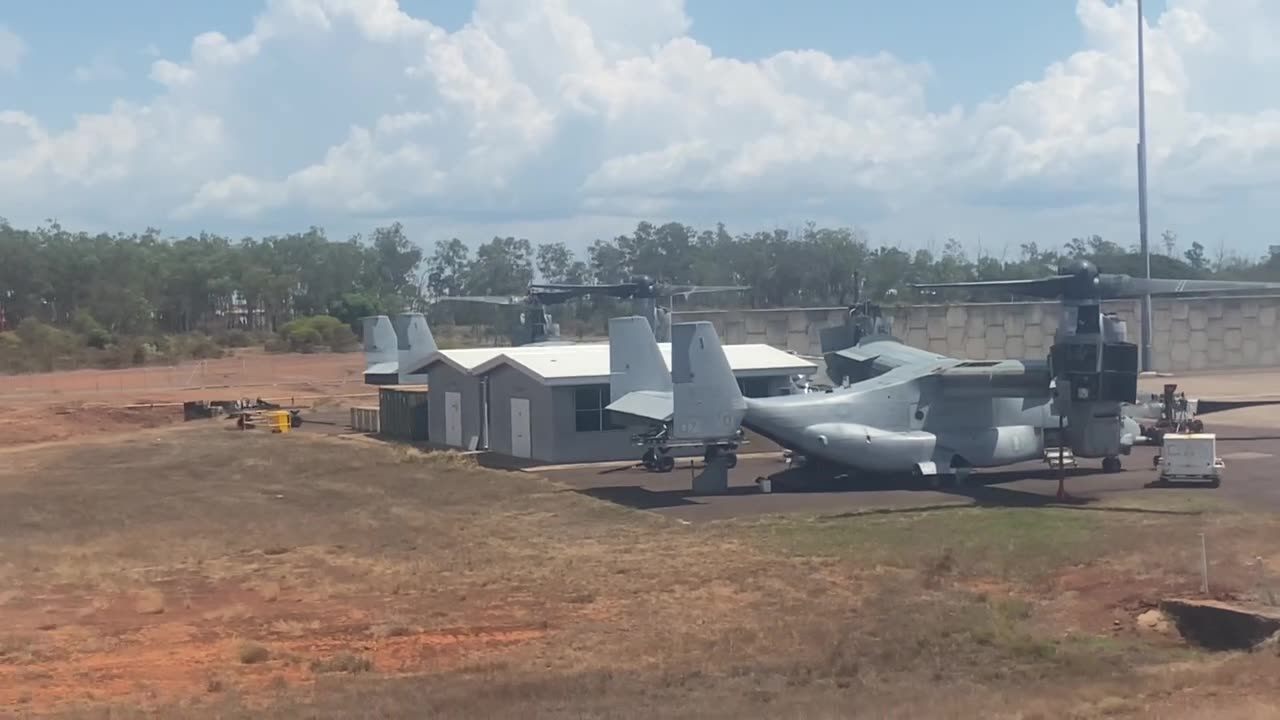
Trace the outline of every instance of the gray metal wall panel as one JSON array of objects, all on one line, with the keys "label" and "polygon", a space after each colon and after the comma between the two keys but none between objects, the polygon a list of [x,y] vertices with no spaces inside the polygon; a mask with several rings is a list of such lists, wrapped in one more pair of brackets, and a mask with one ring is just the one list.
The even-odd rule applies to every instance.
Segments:
[{"label": "gray metal wall panel", "polygon": [[552,422],[552,394],[550,388],[519,371],[507,366],[497,368],[488,374],[490,390],[490,428],[491,436],[490,449],[494,452],[507,455],[512,453],[511,436],[511,398],[526,398],[530,401],[531,449],[532,459],[551,463],[560,462],[556,456],[556,429]]},{"label": "gray metal wall panel", "polygon": [[554,450],[555,462],[565,463],[578,462],[596,462],[638,459],[643,451],[630,443],[630,438],[637,430],[613,430],[582,432],[576,431],[575,404],[575,387],[571,386],[552,387],[552,405],[549,425],[554,428],[555,445]]},{"label": "gray metal wall panel", "polygon": [[471,375],[462,373],[447,364],[438,362],[430,366],[430,413],[429,424],[431,436],[434,442],[443,445],[446,440],[446,409],[445,392],[458,392],[461,397],[462,432],[462,448],[466,449],[471,437],[481,435],[481,395],[479,379]]}]

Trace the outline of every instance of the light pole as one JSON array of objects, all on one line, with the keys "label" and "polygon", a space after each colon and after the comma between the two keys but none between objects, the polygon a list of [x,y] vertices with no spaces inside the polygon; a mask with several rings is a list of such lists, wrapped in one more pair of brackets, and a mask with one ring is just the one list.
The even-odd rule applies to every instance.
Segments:
[{"label": "light pole", "polygon": [[[1143,34],[1144,16],[1142,10],[1142,0],[1137,0],[1138,20],[1137,46],[1138,50],[1138,126],[1139,138],[1137,146],[1139,209],[1140,250],[1143,257],[1146,278],[1149,282],[1151,278],[1150,253],[1148,238],[1147,209],[1146,138],[1145,115],[1144,45]],[[1152,314],[1150,294],[1144,294],[1140,310],[1141,340],[1141,370],[1152,371]]]}]

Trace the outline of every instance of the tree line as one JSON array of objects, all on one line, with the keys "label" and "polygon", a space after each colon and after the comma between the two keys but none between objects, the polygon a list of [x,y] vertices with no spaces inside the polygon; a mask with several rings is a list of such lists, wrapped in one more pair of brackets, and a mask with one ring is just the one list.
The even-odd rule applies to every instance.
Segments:
[{"label": "tree line", "polygon": [[[155,229],[133,234],[93,234],[69,230],[52,221],[34,229],[17,229],[0,218],[0,320],[11,352],[19,339],[12,335],[25,321],[75,334],[87,346],[103,349],[122,338],[187,335],[266,334],[297,340],[285,345],[350,344],[334,323],[309,320],[328,316],[358,332],[359,316],[417,310],[428,312],[434,326],[493,324],[505,312],[491,307],[434,302],[443,295],[523,295],[531,281],[612,283],[638,274],[677,284],[748,285],[751,291],[693,298],[677,307],[720,306],[770,307],[847,305],[855,297],[855,273],[863,279],[863,298],[902,302],[1002,299],[987,292],[947,291],[924,296],[908,287],[919,282],[1029,278],[1051,273],[1063,259],[1090,258],[1106,272],[1143,273],[1137,248],[1089,234],[1043,245],[1031,241],[1011,248],[967,248],[957,240],[915,249],[875,242],[856,228],[805,227],[733,234],[723,224],[700,230],[684,224],[640,222],[630,234],[594,241],[579,255],[563,242],[536,244],[518,237],[496,237],[474,248],[459,238],[436,241],[428,254],[396,222],[347,239],[332,239],[318,226],[299,233],[239,239],[209,233],[168,239]],[[1221,246],[1214,253],[1198,242],[1184,243],[1168,230],[1153,241],[1152,274],[1160,277],[1280,280],[1280,258],[1246,258]],[[603,318],[620,310],[618,301],[587,298],[554,309],[562,324],[603,327]]]}]

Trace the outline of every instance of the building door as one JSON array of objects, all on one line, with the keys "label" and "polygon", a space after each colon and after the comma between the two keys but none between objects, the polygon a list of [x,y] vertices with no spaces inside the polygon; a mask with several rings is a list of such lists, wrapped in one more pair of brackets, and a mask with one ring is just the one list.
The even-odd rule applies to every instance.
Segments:
[{"label": "building door", "polygon": [[531,458],[531,445],[530,400],[523,398],[511,398],[511,452],[514,457]]},{"label": "building door", "polygon": [[461,394],[457,392],[445,392],[445,444],[451,447],[462,447],[462,427]]}]

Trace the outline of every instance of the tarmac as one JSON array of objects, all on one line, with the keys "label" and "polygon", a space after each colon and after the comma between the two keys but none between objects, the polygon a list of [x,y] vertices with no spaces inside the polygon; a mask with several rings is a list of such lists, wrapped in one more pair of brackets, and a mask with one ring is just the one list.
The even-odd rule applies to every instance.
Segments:
[{"label": "tarmac", "polygon": [[[671,473],[652,473],[633,465],[623,464],[529,469],[586,495],[690,522],[772,514],[835,515],[969,505],[1023,507],[1095,503],[1104,497],[1134,493],[1208,493],[1213,497],[1257,509],[1280,510],[1280,477],[1275,464],[1280,451],[1280,429],[1210,424],[1205,431],[1217,433],[1218,456],[1226,463],[1220,487],[1189,485],[1167,488],[1149,486],[1158,478],[1153,461],[1158,448],[1138,446],[1124,459],[1121,473],[1102,473],[1100,460],[1079,459],[1079,467],[1066,471],[1067,500],[1059,502],[1056,497],[1058,473],[1042,462],[974,472],[963,487],[935,489],[909,479],[868,479],[824,477],[802,468],[789,469],[777,452],[742,456],[730,472],[728,492],[715,495],[696,495],[691,490],[693,474],[701,464],[700,460],[681,460]],[[763,477],[771,478],[771,493],[762,492],[756,480]]]}]

